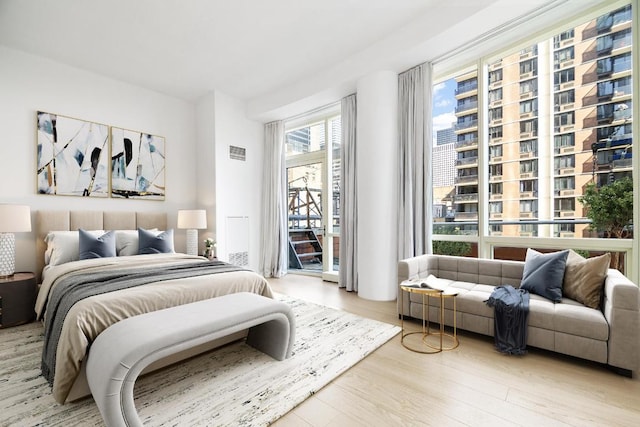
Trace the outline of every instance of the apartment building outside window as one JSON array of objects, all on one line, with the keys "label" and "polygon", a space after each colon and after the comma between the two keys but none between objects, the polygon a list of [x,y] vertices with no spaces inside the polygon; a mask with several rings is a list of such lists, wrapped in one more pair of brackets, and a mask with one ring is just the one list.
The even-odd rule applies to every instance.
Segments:
[{"label": "apartment building outside window", "polygon": [[[494,53],[487,62],[479,59],[476,64],[445,76],[435,84],[454,86],[449,103],[453,105],[474,105],[471,109],[454,111],[455,118],[452,122],[457,138],[458,160],[474,159],[470,165],[459,164],[451,194],[465,194],[470,184],[479,193],[478,202],[450,203],[454,226],[459,225],[464,234],[506,237],[573,238],[599,238],[598,233],[590,229],[584,206],[578,200],[589,183],[602,186],[633,173],[633,62],[631,5],[618,4],[598,15],[589,15],[578,25],[549,32],[550,36],[530,41],[528,47]],[[478,226],[483,213],[488,222],[484,230]]]}]

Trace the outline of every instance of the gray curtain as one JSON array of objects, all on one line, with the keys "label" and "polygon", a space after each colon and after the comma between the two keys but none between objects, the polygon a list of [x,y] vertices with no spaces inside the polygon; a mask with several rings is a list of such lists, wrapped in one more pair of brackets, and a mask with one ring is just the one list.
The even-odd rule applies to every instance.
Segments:
[{"label": "gray curtain", "polygon": [[342,131],[341,152],[340,210],[339,275],[339,287],[346,288],[347,291],[358,291],[357,258],[357,205],[356,182],[356,125],[357,121],[356,110],[356,94],[342,98],[341,107],[341,127]]},{"label": "gray curtain", "polygon": [[287,273],[288,255],[288,238],[286,196],[286,181],[284,131],[284,125],[282,120],[265,124],[265,138],[262,193],[262,232],[260,270],[265,277],[280,277]]},{"label": "gray curtain", "polygon": [[398,233],[398,256],[402,259],[431,252],[432,194],[431,158],[432,148],[432,118],[431,95],[432,90],[431,63],[424,63],[399,75],[399,103],[398,114],[400,175],[398,217],[399,224]]}]

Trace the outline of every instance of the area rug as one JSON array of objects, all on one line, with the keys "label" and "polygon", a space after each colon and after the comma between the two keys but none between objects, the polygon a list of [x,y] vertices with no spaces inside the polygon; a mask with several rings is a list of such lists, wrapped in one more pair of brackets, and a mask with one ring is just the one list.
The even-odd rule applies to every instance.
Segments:
[{"label": "area rug", "polygon": [[[279,294],[277,298],[291,305],[296,317],[296,337],[292,358],[279,362],[241,342],[237,342],[216,350],[141,377],[135,385],[135,401],[140,417],[146,426],[198,426],[265,426],[275,421],[397,334],[399,327]],[[36,323],[0,330],[0,426],[81,426],[104,425],[98,410],[91,397],[65,405],[58,405],[51,396],[50,389],[39,369],[42,344],[42,326]]]}]

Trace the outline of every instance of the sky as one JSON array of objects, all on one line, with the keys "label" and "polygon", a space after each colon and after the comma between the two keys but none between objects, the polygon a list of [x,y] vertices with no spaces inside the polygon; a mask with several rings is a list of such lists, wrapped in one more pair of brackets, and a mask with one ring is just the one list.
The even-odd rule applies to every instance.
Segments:
[{"label": "sky", "polygon": [[451,127],[452,123],[456,122],[455,111],[455,94],[456,82],[453,78],[434,85],[433,92],[433,144],[436,145],[436,131]]}]

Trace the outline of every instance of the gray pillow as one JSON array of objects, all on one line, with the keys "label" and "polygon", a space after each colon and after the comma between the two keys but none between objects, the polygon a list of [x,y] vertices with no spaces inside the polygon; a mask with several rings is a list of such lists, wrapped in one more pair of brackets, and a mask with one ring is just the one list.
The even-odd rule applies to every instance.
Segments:
[{"label": "gray pillow", "polygon": [[82,229],[79,229],[79,260],[96,258],[111,257],[116,257],[115,231],[109,231],[99,237]]},{"label": "gray pillow", "polygon": [[141,254],[170,253],[174,253],[173,233],[173,229],[165,231],[156,235],[156,232],[152,232],[138,227],[139,247],[138,253]]},{"label": "gray pillow", "polygon": [[520,287],[530,292],[541,296],[556,302],[561,302],[562,298],[562,288],[566,263],[569,252],[568,250],[543,254],[532,249],[528,249],[526,255],[522,281]]}]

